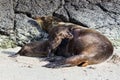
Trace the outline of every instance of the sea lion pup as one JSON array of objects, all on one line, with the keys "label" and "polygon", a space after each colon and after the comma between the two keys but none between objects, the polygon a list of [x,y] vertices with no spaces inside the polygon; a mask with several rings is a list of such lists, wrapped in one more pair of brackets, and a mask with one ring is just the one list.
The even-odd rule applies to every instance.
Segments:
[{"label": "sea lion pup", "polygon": [[[68,29],[68,31],[70,31],[73,36],[73,38],[69,40],[64,52],[64,53],[60,54],[63,55],[65,54],[68,55],[66,59],[55,62],[58,64],[50,65],[45,65],[48,67],[61,67],[70,66],[68,67],[73,66],[79,66],[79,65],[84,67],[88,65],[101,63],[102,62],[109,58],[113,53],[113,47],[111,43],[105,36],[100,33],[96,31],[91,29],[87,29],[87,28],[85,29],[69,27],[67,27],[72,25],[67,25],[67,23],[65,23],[60,26],[62,27],[55,27],[53,28],[51,33],[53,33],[49,35],[53,38],[51,38],[52,44],[53,46],[57,44],[58,46],[58,43],[61,43],[56,41],[63,41],[58,39],[64,39],[59,37],[63,37],[62,33],[64,33],[63,31],[61,34],[61,30],[64,31],[61,29]],[[56,31],[57,30],[59,31]]]},{"label": "sea lion pup", "polygon": [[[61,31],[61,29],[58,30],[60,33],[61,34],[63,35],[60,37],[62,39],[59,39],[59,37],[57,37],[58,41],[57,39],[57,42],[50,41],[53,39],[51,38],[48,40],[42,41],[32,42],[25,45],[19,50],[21,51],[19,51],[15,54],[10,56],[13,57],[14,57],[14,56],[19,54],[19,55],[23,56],[36,57],[49,57],[49,55],[52,51],[52,50],[56,49],[56,46],[57,46],[61,43],[58,42],[62,42],[58,40],[61,40],[64,38],[69,38],[69,39],[73,38],[73,35],[67,31],[69,30],[67,29],[65,29]],[[56,43],[56,45],[55,45],[51,45],[53,44]],[[59,34],[57,35],[59,36]],[[62,33],[63,32],[65,33]]]},{"label": "sea lion pup", "polygon": [[38,41],[29,43],[25,45],[15,54],[10,56],[10,57],[14,57],[18,55],[32,57],[46,57],[48,55],[49,51],[49,47],[50,45],[48,40],[44,40],[46,41]]}]

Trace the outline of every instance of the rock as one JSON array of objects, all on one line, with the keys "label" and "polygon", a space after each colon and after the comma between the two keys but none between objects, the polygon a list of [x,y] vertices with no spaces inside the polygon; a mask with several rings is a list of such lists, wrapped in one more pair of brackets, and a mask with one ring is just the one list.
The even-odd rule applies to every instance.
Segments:
[{"label": "rock", "polygon": [[16,47],[16,44],[14,40],[13,39],[12,40],[10,36],[8,37],[9,36],[0,35],[0,48],[12,48]]},{"label": "rock", "polygon": [[13,5],[13,1],[11,0],[0,0],[0,47],[4,48],[8,48],[16,46],[15,45],[14,41],[11,39],[12,34],[13,36],[14,30],[14,14]]},{"label": "rock", "polygon": [[[100,3],[101,7],[104,7],[102,8],[108,12],[119,14],[120,14],[120,1],[118,0],[114,2],[106,2]],[[115,0],[113,0],[113,1],[114,1]]]},{"label": "rock", "polygon": [[33,16],[39,15],[40,16],[52,15],[52,14],[59,6],[61,2],[60,0],[53,0],[55,1],[51,0],[19,0],[16,2],[15,11],[18,12],[28,13],[31,14]]},{"label": "rock", "polygon": [[9,34],[13,33],[14,21],[14,12],[13,8],[12,4],[13,6],[13,1],[11,0],[0,0],[0,34],[7,35],[11,35]]},{"label": "rock", "polygon": [[43,39],[47,38],[47,34],[45,33],[41,30],[39,25],[32,19],[23,14],[16,14],[15,19],[16,24],[15,24],[16,38],[16,43],[19,45],[24,45],[24,44],[29,42]]},{"label": "rock", "polygon": [[53,16],[57,17],[64,21],[68,22],[69,21],[69,17],[65,8],[62,6],[62,7],[58,9],[58,10],[53,13]]},{"label": "rock", "polygon": [[76,11],[75,9],[71,8],[67,8],[69,12],[70,18],[71,20],[69,21],[76,23],[77,23],[86,27],[94,28],[98,28],[104,26],[109,26],[109,24],[114,24],[114,19],[113,19],[107,15],[107,14],[102,11],[95,11],[87,9],[83,9]]}]

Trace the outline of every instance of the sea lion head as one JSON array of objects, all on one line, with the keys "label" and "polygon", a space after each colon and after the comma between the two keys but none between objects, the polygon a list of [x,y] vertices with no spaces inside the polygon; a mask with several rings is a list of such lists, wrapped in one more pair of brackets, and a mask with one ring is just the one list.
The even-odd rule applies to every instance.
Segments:
[{"label": "sea lion head", "polygon": [[34,18],[38,24],[39,24],[41,28],[47,32],[50,32],[51,29],[59,23],[57,22],[61,22],[62,20],[56,17],[52,16],[44,16],[42,17],[36,17]]}]

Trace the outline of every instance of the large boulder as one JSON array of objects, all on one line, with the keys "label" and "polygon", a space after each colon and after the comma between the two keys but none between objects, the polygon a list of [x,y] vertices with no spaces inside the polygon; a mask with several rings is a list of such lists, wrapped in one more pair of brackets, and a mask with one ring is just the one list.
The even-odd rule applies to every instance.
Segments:
[{"label": "large boulder", "polygon": [[6,48],[7,47],[11,47],[15,44],[12,43],[14,43],[11,37],[12,34],[13,36],[14,31],[13,27],[14,29],[14,14],[13,5],[13,1],[11,0],[0,0],[0,47]]},{"label": "large boulder", "polygon": [[2,31],[4,35],[6,32],[6,36],[8,33],[8,35],[13,32],[14,20],[14,14],[13,5],[12,7],[13,3],[12,0],[0,0],[0,31],[2,34]]},{"label": "large boulder", "polygon": [[45,16],[52,15],[62,19],[64,21],[65,21],[81,25],[85,27],[91,28],[97,30],[108,37],[115,45],[119,46],[120,44],[120,32],[119,34],[120,28],[120,0],[0,0],[0,47],[12,47],[15,45],[22,45],[32,41],[39,40],[37,41],[41,40],[46,39],[47,35],[47,34],[42,31],[39,26],[32,18],[32,17],[37,16]]},{"label": "large boulder", "polygon": [[61,1],[59,0],[19,0],[15,1],[15,3],[14,8],[16,13],[24,13],[28,15],[29,16],[34,16],[38,15],[41,16],[52,15],[54,11],[56,11],[60,5]]}]

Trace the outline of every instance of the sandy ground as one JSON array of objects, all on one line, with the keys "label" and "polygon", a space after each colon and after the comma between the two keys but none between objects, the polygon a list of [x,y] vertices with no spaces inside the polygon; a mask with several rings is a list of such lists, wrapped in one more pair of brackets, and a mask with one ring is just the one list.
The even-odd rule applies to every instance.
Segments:
[{"label": "sandy ground", "polygon": [[44,65],[48,63],[49,62],[43,61],[42,62],[40,58],[35,58],[19,56],[15,58],[7,57],[11,54],[13,54],[17,52],[20,48],[21,47],[17,47],[17,48],[4,49],[0,49],[0,80],[120,80],[120,47],[116,49],[115,50],[114,52],[115,56],[110,58],[110,59],[105,62],[104,62],[100,64],[95,65],[91,65],[87,67],[76,67],[78,66],[73,67],[61,68],[55,69],[43,67]]}]

